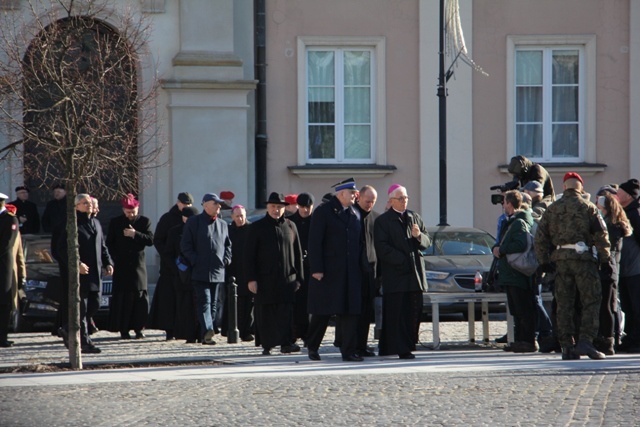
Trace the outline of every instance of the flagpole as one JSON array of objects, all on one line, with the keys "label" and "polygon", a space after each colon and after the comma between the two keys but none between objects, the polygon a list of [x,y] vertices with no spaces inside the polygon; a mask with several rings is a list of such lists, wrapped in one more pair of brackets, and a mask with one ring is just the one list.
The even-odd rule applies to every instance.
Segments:
[{"label": "flagpole", "polygon": [[447,106],[446,102],[447,92],[446,83],[447,77],[445,67],[445,0],[440,0],[440,17],[439,64],[439,75],[437,93],[439,100],[439,191],[440,213],[439,226],[444,226],[449,225],[447,222],[447,166],[446,162],[447,158],[447,135],[446,131],[447,117]]}]

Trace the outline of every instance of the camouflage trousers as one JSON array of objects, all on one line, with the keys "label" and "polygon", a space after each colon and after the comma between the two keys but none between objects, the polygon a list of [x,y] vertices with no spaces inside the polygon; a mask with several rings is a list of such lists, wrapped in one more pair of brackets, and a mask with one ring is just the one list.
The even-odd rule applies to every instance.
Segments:
[{"label": "camouflage trousers", "polygon": [[[596,263],[578,260],[557,260],[556,265],[555,289],[554,294],[557,305],[557,334],[562,347],[574,345],[574,336],[578,340],[586,340],[590,342],[597,336],[599,325],[599,313],[602,295],[600,280]],[[578,317],[576,312],[578,307],[580,312]],[[579,338],[575,335],[579,329]]]}]

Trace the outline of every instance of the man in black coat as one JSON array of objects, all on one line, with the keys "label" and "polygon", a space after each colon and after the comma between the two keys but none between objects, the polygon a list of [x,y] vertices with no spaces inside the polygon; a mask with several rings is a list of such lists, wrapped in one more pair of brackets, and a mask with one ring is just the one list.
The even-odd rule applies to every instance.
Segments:
[{"label": "man in black coat", "polygon": [[181,256],[180,246],[184,229],[184,223],[192,216],[199,214],[198,209],[192,206],[184,206],[181,210],[182,223],[169,229],[165,246],[165,251],[163,255],[167,260],[172,260],[171,267],[171,274],[170,278],[173,284],[172,288],[175,289],[176,300],[175,307],[175,320],[172,329],[176,339],[185,339],[187,343],[195,343],[200,335],[198,328],[198,323],[195,308],[195,296],[193,287],[189,277],[180,277],[176,261],[179,256],[184,260]]},{"label": "man in black coat", "polygon": [[[88,329],[89,321],[87,308],[90,291],[100,291],[102,283],[101,276],[103,272],[107,275],[113,274],[113,262],[104,241],[103,232],[99,221],[91,216],[93,207],[90,194],[78,194],[75,199],[77,222],[78,246],[80,263],[79,267],[80,281],[80,327],[81,349],[82,353],[101,353],[100,349],[93,344],[89,336]],[[58,333],[68,346],[68,258],[67,235],[66,229],[62,230],[57,243],[60,260],[59,264],[62,284],[61,300],[59,309],[63,326],[59,328]]]},{"label": "man in black coat", "polygon": [[13,296],[12,289],[14,278],[14,272],[17,267],[14,247],[16,239],[20,239],[18,219],[13,214],[9,213],[5,207],[7,196],[0,192],[0,347],[11,347],[14,343],[8,340],[8,332],[10,320]]},{"label": "man in black coat", "polygon": [[541,165],[533,162],[524,156],[519,155],[511,158],[508,170],[519,183],[521,187],[525,186],[528,182],[537,181],[541,183],[543,188],[543,197],[546,198],[552,202],[555,200],[555,194],[552,180],[547,170]]},{"label": "man in black coat", "polygon": [[367,345],[369,335],[370,323],[374,316],[374,308],[373,304],[377,291],[377,261],[374,244],[374,223],[379,215],[379,213],[372,211],[377,199],[377,192],[373,186],[365,185],[360,190],[357,202],[355,206],[359,215],[361,220],[363,245],[362,258],[362,269],[363,273],[362,288],[362,312],[359,318],[358,329],[358,340],[357,351],[359,355],[366,357],[371,357],[376,355]]},{"label": "man in black coat", "polygon": [[28,200],[29,196],[29,189],[25,186],[18,186],[15,190],[17,198],[10,203],[17,207],[16,215],[18,218],[20,226],[20,231],[21,235],[30,234],[37,234],[40,230],[40,218],[36,204]]},{"label": "man in black coat", "polygon": [[153,238],[150,220],[146,217],[139,214],[139,201],[130,193],[122,200],[123,214],[111,220],[106,241],[107,246],[115,262],[115,272],[113,276],[113,295],[111,301],[109,317],[109,330],[113,332],[120,332],[122,339],[131,339],[129,331],[134,329],[136,340],[146,337],[142,331],[146,325],[149,306],[147,292],[147,277],[145,253],[146,247],[152,246]]},{"label": "man in black coat", "polygon": [[283,195],[273,192],[267,201],[267,215],[250,226],[246,242],[244,263],[248,282],[248,288],[255,296],[255,317],[257,332],[256,345],[260,344],[263,348],[263,355],[269,355],[271,348],[279,345],[282,353],[290,353],[300,351],[300,347],[291,342],[292,332],[291,333],[294,296],[302,281],[302,253],[296,225],[284,216],[287,204]]},{"label": "man in black coat", "polygon": [[176,291],[172,277],[172,273],[175,259],[171,259],[166,256],[170,248],[167,248],[168,234],[169,230],[175,226],[183,224],[181,212],[186,207],[191,207],[193,203],[193,198],[191,194],[187,192],[182,192],[178,194],[176,204],[167,212],[161,216],[156,227],[153,240],[153,244],[157,251],[160,257],[160,270],[155,289],[148,321],[149,328],[164,330],[166,334],[166,340],[170,340],[174,339],[174,325],[176,321]]},{"label": "man in black coat", "polygon": [[307,304],[308,298],[308,285],[310,274],[308,258],[308,245],[310,225],[314,207],[314,198],[312,194],[304,192],[298,195],[296,201],[298,208],[296,212],[288,217],[296,225],[301,244],[303,259],[304,279],[301,283],[300,289],[296,292],[295,297],[293,321],[293,337],[294,341],[300,338],[306,343],[309,323],[309,317]]},{"label": "man in black coat", "polygon": [[[229,235],[232,245],[232,252],[231,263],[226,270],[227,278],[234,277],[237,285],[237,326],[241,340],[246,342],[254,340],[253,329],[253,294],[249,291],[246,270],[243,265],[244,253],[250,223],[246,217],[246,209],[241,205],[236,205],[232,207],[232,222],[229,228]],[[228,325],[227,315],[223,319],[223,330],[228,329],[224,326]]]},{"label": "man in black coat", "polygon": [[383,304],[383,317],[379,348],[379,355],[390,355],[397,354],[402,359],[415,359],[413,353],[418,337],[420,321],[423,305],[422,293],[427,290],[427,285],[421,251],[431,246],[431,240],[420,216],[407,208],[409,198],[405,187],[393,185],[389,194],[390,208],[376,219],[374,226],[374,238],[377,260],[381,267]]},{"label": "man in black coat", "polygon": [[337,315],[336,334],[340,336],[340,347],[343,361],[362,361],[363,359],[357,352],[357,329],[359,316],[361,312],[362,292],[361,252],[362,246],[361,223],[353,207],[358,191],[352,178],[335,185],[336,193],[328,202],[317,207],[313,215],[310,228],[308,253],[311,275],[309,286],[308,310],[311,315],[307,341],[308,355],[311,360],[320,360],[318,350],[323,338],[331,315]]}]

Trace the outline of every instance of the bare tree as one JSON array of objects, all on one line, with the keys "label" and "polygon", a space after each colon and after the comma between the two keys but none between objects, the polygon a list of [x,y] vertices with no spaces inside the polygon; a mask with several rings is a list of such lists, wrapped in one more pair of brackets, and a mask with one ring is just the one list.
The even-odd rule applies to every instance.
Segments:
[{"label": "bare tree", "polygon": [[130,192],[137,193],[144,171],[157,166],[158,155],[163,145],[156,134],[155,100],[158,78],[143,82],[139,76],[142,63],[140,56],[144,51],[150,31],[143,15],[117,7],[126,3],[113,1],[30,0],[20,13],[8,12],[0,23],[0,119],[9,138],[6,144],[0,144],[0,163],[22,158],[25,176],[43,186],[56,182],[63,183],[67,190],[67,232],[69,287],[69,352],[72,369],[82,369],[79,333],[79,263],[76,215],[74,200],[77,193],[89,193],[97,197],[114,199]]}]

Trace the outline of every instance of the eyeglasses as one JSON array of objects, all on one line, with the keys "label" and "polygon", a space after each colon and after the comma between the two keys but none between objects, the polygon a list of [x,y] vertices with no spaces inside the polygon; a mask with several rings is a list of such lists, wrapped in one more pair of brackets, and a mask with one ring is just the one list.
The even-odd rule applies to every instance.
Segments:
[{"label": "eyeglasses", "polygon": [[393,197],[392,199],[398,200],[401,201],[408,201],[409,199],[409,197],[407,196],[401,196],[399,197]]},{"label": "eyeglasses", "polygon": [[86,202],[81,202],[77,204],[79,205],[91,205],[92,203],[88,201],[84,201]]}]

